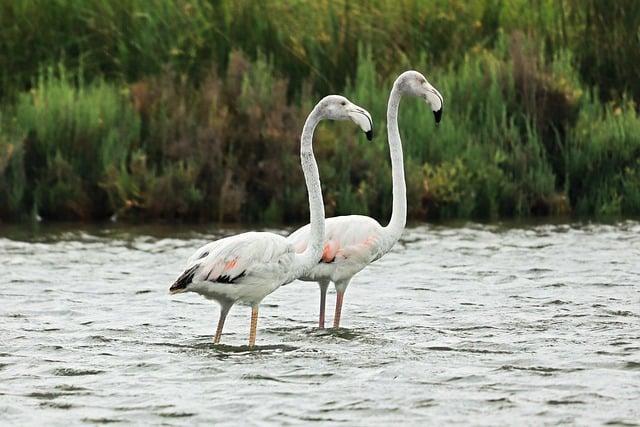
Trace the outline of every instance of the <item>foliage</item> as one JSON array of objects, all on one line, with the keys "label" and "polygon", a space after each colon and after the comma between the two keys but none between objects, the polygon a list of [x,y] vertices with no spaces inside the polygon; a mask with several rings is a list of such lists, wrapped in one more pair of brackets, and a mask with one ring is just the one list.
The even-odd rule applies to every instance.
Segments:
[{"label": "foliage", "polygon": [[577,125],[568,139],[565,153],[567,168],[567,191],[578,213],[583,215],[595,213],[600,216],[623,215],[634,215],[640,212],[640,122],[634,102],[623,100],[621,105],[609,104],[603,107],[590,96],[581,111]]},{"label": "foliage", "polygon": [[307,197],[298,156],[299,132],[313,103],[327,93],[342,93],[373,113],[377,137],[369,145],[350,122],[320,125],[314,143],[322,177],[327,215],[363,213],[385,220],[391,212],[391,182],[385,118],[388,93],[397,74],[412,67],[423,72],[445,97],[443,122],[435,127],[429,107],[417,99],[403,99],[400,115],[410,218],[490,218],[571,213],[603,216],[640,214],[640,120],[637,107],[640,97],[639,1],[623,0],[611,4],[597,0],[485,0],[470,2],[459,0],[284,1],[134,0],[107,2],[96,0],[0,0],[0,183],[0,220],[19,220],[38,214],[47,219],[149,219],[215,221],[301,222],[307,220]]},{"label": "foliage", "polygon": [[13,172],[13,178],[19,178],[20,182],[10,181],[10,194],[23,185],[21,200],[9,203],[13,210],[17,209],[16,203],[22,204],[24,211],[34,208],[44,216],[56,219],[101,217],[105,212],[105,195],[98,186],[107,166],[125,164],[131,146],[137,139],[139,121],[123,94],[123,89],[102,81],[85,84],[80,80],[76,85],[67,75],[63,67],[56,71],[50,69],[40,74],[36,88],[20,95],[13,112],[9,135],[14,135],[13,142],[7,147],[13,147],[17,138],[21,139],[20,155],[14,160],[22,165],[13,164],[11,169],[22,167],[22,172]]}]

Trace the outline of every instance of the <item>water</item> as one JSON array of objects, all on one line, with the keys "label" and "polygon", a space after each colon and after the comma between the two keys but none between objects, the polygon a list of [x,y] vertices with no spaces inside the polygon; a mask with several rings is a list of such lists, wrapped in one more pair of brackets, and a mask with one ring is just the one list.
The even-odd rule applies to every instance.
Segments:
[{"label": "water", "polygon": [[[296,281],[264,299],[258,326],[258,348],[251,352],[244,346],[248,336],[250,309],[236,305],[228,318],[222,347],[211,345],[219,307],[194,294],[168,296],[167,289],[193,250],[214,236],[209,231],[139,228],[26,230],[6,227],[0,230],[0,424],[85,424],[115,422],[176,425],[201,423],[298,424],[311,422],[384,425],[392,421],[477,424],[550,424],[554,423],[638,425],[640,420],[640,222],[625,222],[614,225],[554,225],[505,227],[470,224],[455,227],[423,226],[409,229],[394,251],[358,275],[346,293],[342,330],[317,330],[317,286]],[[334,296],[329,294],[328,316],[331,322]]]}]

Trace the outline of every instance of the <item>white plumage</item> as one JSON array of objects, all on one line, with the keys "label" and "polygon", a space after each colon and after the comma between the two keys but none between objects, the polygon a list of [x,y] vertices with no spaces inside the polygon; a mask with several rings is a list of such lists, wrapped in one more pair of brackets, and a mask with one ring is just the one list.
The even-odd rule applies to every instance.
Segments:
[{"label": "white plumage", "polygon": [[214,343],[219,343],[228,311],[236,303],[252,305],[252,313],[249,346],[254,346],[259,304],[263,298],[281,286],[294,280],[307,272],[321,258],[324,229],[324,209],[317,166],[312,148],[313,133],[318,123],[323,119],[340,120],[353,120],[371,138],[372,122],[369,113],[340,96],[332,95],[324,98],[316,105],[306,120],[301,138],[301,162],[309,195],[311,231],[308,237],[308,246],[297,254],[293,245],[280,235],[264,232],[250,232],[221,239],[203,246],[188,260],[187,267],[170,288],[171,293],[192,291],[219,302],[221,310]]},{"label": "white plumage", "polygon": [[[369,264],[382,256],[386,238],[383,227],[374,219],[366,216],[356,215],[329,218],[325,220],[325,243],[321,262],[300,278],[301,280],[312,281],[329,280],[336,283],[350,278]],[[293,244],[297,252],[305,251],[309,237],[311,228],[307,225],[296,231],[286,239]]]},{"label": "white plumage", "polygon": [[190,258],[185,272],[195,268],[190,289],[212,300],[229,300],[252,306],[258,303],[281,285],[295,279],[293,267],[295,252],[293,246],[283,237],[272,233],[262,232],[248,232],[215,241],[203,246]]},{"label": "white plumage", "polygon": [[[375,220],[366,216],[354,215],[329,218],[325,220],[325,239],[322,260],[307,273],[302,276],[301,280],[317,281],[321,290],[319,324],[320,328],[324,328],[326,292],[329,283],[333,282],[337,291],[334,327],[339,327],[344,293],[354,275],[389,251],[401,236],[406,222],[406,187],[404,173],[402,148],[397,119],[400,98],[405,95],[421,97],[431,106],[437,124],[441,119],[443,104],[443,99],[439,92],[431,86],[423,75],[415,71],[407,71],[399,76],[394,83],[388,102],[387,120],[389,143],[392,167],[393,191],[393,207],[391,220],[387,226],[383,227]],[[291,234],[288,239],[295,247],[297,251],[304,251],[310,239],[310,228],[308,224]]]}]

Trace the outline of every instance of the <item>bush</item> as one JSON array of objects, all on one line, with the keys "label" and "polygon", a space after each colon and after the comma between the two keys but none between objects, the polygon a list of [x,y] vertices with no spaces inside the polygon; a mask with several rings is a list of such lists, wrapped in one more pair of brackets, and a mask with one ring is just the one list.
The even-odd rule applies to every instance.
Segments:
[{"label": "bush", "polygon": [[90,84],[74,83],[62,68],[56,72],[51,69],[41,74],[35,88],[19,97],[13,122],[16,133],[20,135],[26,193],[23,199],[23,210],[30,211],[34,206],[42,216],[54,219],[64,219],[68,218],[85,219],[103,217],[106,213],[107,196],[99,185],[108,167],[125,164],[131,147],[139,141],[139,122],[122,89],[101,81]]},{"label": "bush", "polygon": [[377,139],[368,145],[352,124],[336,123],[320,125],[315,142],[328,215],[360,213],[387,220],[392,201],[390,165],[384,116],[394,77],[408,68],[421,70],[445,96],[444,121],[436,128],[430,110],[421,99],[404,99],[400,114],[410,218],[488,218],[556,214],[638,215],[640,211],[637,139],[640,68],[634,68],[640,7],[627,0],[610,7],[599,1],[495,1],[378,0],[364,4],[349,2],[282,2],[163,0],[106,2],[71,0],[0,2],[0,170],[0,219],[28,218],[36,211],[46,219],[99,219],[113,215],[126,220],[150,219],[287,223],[307,220],[307,199],[298,156],[300,130],[314,102],[328,93],[342,93],[369,110],[375,119]]},{"label": "bush", "polygon": [[640,120],[634,103],[627,101],[620,105],[610,104],[602,108],[591,95],[585,102],[576,127],[569,137],[565,150],[565,156],[567,175],[567,190],[572,203],[576,208],[576,213],[584,215],[595,214],[600,216],[623,215],[637,215],[639,211],[640,187],[637,180],[640,175]]}]

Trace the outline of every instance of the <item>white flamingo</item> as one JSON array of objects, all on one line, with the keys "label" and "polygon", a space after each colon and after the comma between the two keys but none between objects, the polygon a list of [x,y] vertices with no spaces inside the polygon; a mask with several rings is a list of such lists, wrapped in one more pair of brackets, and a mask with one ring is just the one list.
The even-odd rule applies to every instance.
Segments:
[{"label": "white flamingo", "polygon": [[[434,114],[436,123],[440,122],[443,105],[443,99],[439,92],[432,86],[422,74],[416,71],[406,71],[395,80],[388,102],[387,119],[388,139],[391,159],[393,186],[393,204],[391,220],[387,226],[383,228],[375,219],[365,216],[355,215],[327,218],[325,228],[325,241],[322,258],[309,273],[299,279],[318,282],[320,289],[320,304],[319,327],[324,329],[326,294],[329,282],[334,282],[337,294],[333,327],[339,327],[344,293],[354,275],[389,251],[401,236],[406,222],[406,188],[403,163],[403,154],[397,119],[400,100],[403,95],[422,97],[429,104]],[[306,250],[311,234],[310,226],[306,225],[290,235],[287,240],[300,252]]]},{"label": "white flamingo", "polygon": [[200,248],[189,259],[185,270],[170,288],[171,294],[192,291],[219,302],[221,309],[214,342],[219,343],[226,317],[232,305],[238,302],[252,306],[252,312],[249,342],[251,348],[255,343],[256,330],[259,304],[263,298],[281,286],[294,280],[304,274],[321,259],[323,248],[324,222],[324,209],[318,170],[312,147],[313,133],[320,120],[352,120],[362,128],[370,140],[372,135],[372,121],[368,112],[341,96],[333,95],[324,98],[315,106],[305,122],[301,138],[301,162],[309,197],[310,211],[310,227],[309,244],[305,250],[296,253],[293,246],[283,236],[266,232],[249,232],[217,240]]}]

